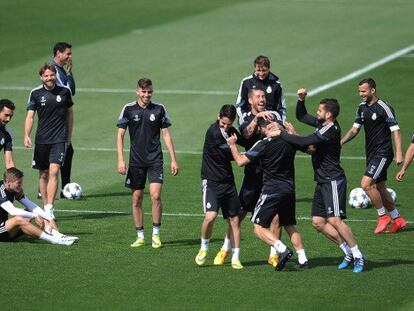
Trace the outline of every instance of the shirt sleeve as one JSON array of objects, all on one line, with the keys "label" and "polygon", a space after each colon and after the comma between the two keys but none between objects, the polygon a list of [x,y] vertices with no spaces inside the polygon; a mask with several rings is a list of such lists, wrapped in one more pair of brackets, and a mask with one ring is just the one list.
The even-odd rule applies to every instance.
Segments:
[{"label": "shirt sleeve", "polygon": [[171,121],[166,110],[164,106],[162,106],[162,113],[161,128],[167,128],[171,126]]},{"label": "shirt sleeve", "polygon": [[36,111],[37,109],[36,99],[34,94],[35,93],[31,92],[28,100],[27,107],[28,112],[29,110]]},{"label": "shirt sleeve", "polygon": [[6,128],[5,138],[4,151],[12,151],[12,145],[13,147],[12,140],[12,136],[10,132],[9,133],[9,129]]},{"label": "shirt sleeve", "polygon": [[261,157],[265,148],[267,141],[270,138],[265,138],[265,139],[257,141],[245,154],[247,158],[251,161],[254,161]]},{"label": "shirt sleeve", "polygon": [[67,107],[69,108],[73,106],[74,104],[72,98],[71,91],[69,89],[65,89],[67,90]]},{"label": "shirt sleeve", "polygon": [[125,107],[124,107],[121,112],[118,119],[117,123],[117,127],[119,128],[126,129],[128,126],[129,120],[126,111]]},{"label": "shirt sleeve", "polygon": [[393,132],[400,129],[397,121],[395,112],[393,108],[387,105],[385,105],[381,107],[383,107],[384,115],[385,120],[390,129],[391,132]]},{"label": "shirt sleeve", "polygon": [[310,126],[317,127],[319,123],[317,119],[317,118],[308,114],[305,104],[305,101],[298,100],[297,102],[296,109],[296,118],[301,122],[310,125]]},{"label": "shirt sleeve", "polygon": [[361,128],[361,127],[363,123],[362,114],[362,110],[361,105],[360,105],[357,110],[354,123],[353,126],[353,127],[357,128]]}]

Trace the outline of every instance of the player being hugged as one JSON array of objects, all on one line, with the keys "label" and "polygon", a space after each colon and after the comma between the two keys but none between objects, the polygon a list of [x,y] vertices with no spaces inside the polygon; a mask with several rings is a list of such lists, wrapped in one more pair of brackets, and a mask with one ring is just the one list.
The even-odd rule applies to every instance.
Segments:
[{"label": "player being hugged", "polygon": [[[55,223],[52,217],[42,209],[26,197],[23,192],[23,173],[16,168],[9,168],[4,172],[3,179],[0,183],[0,242],[12,241],[24,234],[32,237],[41,239],[53,244],[67,245],[71,245],[77,241],[79,237],[67,236],[63,235],[58,231]],[[15,207],[13,203],[16,198],[26,209],[25,210]],[[34,218],[38,226],[36,226],[29,221]],[[10,214],[12,217],[8,218]]]}]

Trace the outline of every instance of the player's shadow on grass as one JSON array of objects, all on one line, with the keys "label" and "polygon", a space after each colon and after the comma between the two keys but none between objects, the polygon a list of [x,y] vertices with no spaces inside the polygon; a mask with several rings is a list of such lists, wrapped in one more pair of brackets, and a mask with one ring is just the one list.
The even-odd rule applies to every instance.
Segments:
[{"label": "player's shadow on grass", "polygon": [[116,217],[123,217],[127,216],[131,217],[129,213],[113,213],[110,212],[106,213],[98,213],[78,214],[59,216],[58,218],[58,224],[60,223],[59,222],[63,222],[69,220],[83,220],[98,219],[102,219]]},{"label": "player's shadow on grass", "polygon": [[[200,245],[200,240],[199,238],[197,239],[185,239],[177,240],[163,241],[163,245],[170,247],[177,247],[193,245]],[[210,243],[221,242],[223,241],[219,239],[212,239],[211,238]]]},{"label": "player's shadow on grass", "polygon": [[[82,199],[94,198],[107,197],[116,197],[127,196],[131,196],[131,192],[127,192],[123,191],[123,192],[98,193],[94,194],[88,194],[82,197]],[[144,194],[147,193],[145,190]]]}]

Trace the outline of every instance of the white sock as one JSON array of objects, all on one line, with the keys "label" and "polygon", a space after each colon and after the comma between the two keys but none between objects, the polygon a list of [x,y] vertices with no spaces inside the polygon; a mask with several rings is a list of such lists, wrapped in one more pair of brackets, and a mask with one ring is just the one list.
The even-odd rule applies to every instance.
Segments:
[{"label": "white sock", "polygon": [[341,248],[345,255],[350,255],[352,252],[349,246],[345,241],[344,243],[343,243],[340,245],[338,246]]},{"label": "white sock", "polygon": [[400,215],[397,209],[398,208],[393,208],[395,209],[391,211],[390,214],[393,220],[394,219],[400,217]]},{"label": "white sock", "polygon": [[141,229],[136,229],[137,237],[140,239],[144,239],[144,230],[143,228]]},{"label": "white sock", "polygon": [[209,239],[205,239],[201,238],[201,249],[206,250],[208,250],[209,244]]},{"label": "white sock", "polygon": [[57,237],[59,238],[63,236],[64,235],[55,229],[51,229],[51,233],[52,235]]},{"label": "white sock", "polygon": [[299,264],[303,264],[308,261],[306,256],[305,251],[306,250],[303,249],[296,251],[298,255],[298,260]]},{"label": "white sock", "polygon": [[232,250],[233,254],[232,256],[232,260],[238,260],[239,258],[240,252],[240,248],[233,248]]},{"label": "white sock", "polygon": [[271,246],[270,248],[270,252],[269,257],[272,257],[278,255],[278,254],[275,248],[273,247],[275,246]]},{"label": "white sock", "polygon": [[231,240],[226,236],[224,240],[224,241],[223,245],[221,249],[227,252],[229,252],[229,251],[231,247]]},{"label": "white sock", "polygon": [[279,254],[284,252],[284,250],[285,252],[287,247],[286,246],[282,241],[278,240],[277,240],[274,245],[273,247],[274,247]]},{"label": "white sock", "polygon": [[377,209],[378,216],[382,216],[386,214],[386,211],[383,205],[380,209]]},{"label": "white sock", "polygon": [[351,248],[352,254],[354,258],[362,258],[363,256],[358,247],[358,245],[355,245],[355,246]]},{"label": "white sock", "polygon": [[42,232],[39,238],[53,244],[56,244],[58,239],[58,238],[52,235],[50,235],[42,231]]},{"label": "white sock", "polygon": [[153,226],[153,230],[152,234],[155,235],[160,235],[160,226]]}]

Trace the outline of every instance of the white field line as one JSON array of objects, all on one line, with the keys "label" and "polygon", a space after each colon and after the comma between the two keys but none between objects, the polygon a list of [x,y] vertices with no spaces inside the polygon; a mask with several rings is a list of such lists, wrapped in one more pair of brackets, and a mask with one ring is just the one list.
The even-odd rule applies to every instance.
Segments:
[{"label": "white field line", "polygon": [[[83,210],[73,210],[59,209],[55,209],[55,212],[60,213],[58,212],[67,213],[92,214],[106,214],[127,215],[131,215],[131,213],[129,212],[111,211],[105,211]],[[163,211],[163,216],[182,217],[195,217],[199,218],[204,217],[204,214],[179,213],[164,213]],[[376,222],[376,219],[365,220],[363,219],[347,219],[344,221],[349,222]],[[296,217],[297,220],[305,220],[309,221],[312,219],[309,217]],[[151,213],[143,213],[146,215],[151,215]],[[413,221],[406,221],[409,223],[413,223]]]},{"label": "white field line", "polygon": [[[383,58],[349,74],[345,76],[333,81],[310,90],[309,89],[308,96],[313,96],[321,92],[348,81],[384,64],[404,55],[409,53],[414,50],[414,44],[403,49],[397,51]],[[155,93],[174,95],[208,95],[212,96],[237,95],[236,91],[199,90],[180,90],[158,89]],[[77,88],[77,92],[94,93],[134,93],[134,90],[121,88]],[[0,85],[0,90],[29,91],[33,89],[33,87],[21,86],[8,86]],[[288,92],[284,94],[289,97],[295,97],[297,94]],[[409,55],[405,57],[411,57]]]},{"label": "white field line", "polygon": [[313,89],[309,90],[308,95],[313,96],[321,92],[346,82],[359,76],[369,71],[389,62],[410,52],[414,50],[414,44],[402,49],[397,51],[379,60],[368,65],[345,76],[333,81]]},{"label": "white field line", "polygon": [[[118,150],[114,148],[97,148],[89,147],[91,148],[80,147],[76,147],[74,148],[78,151],[86,151],[107,152],[115,152]],[[176,150],[175,152],[178,154],[184,154],[201,155],[203,151],[190,151]],[[352,160],[365,160],[366,158],[362,156],[341,156],[341,159]],[[20,146],[15,146],[12,148],[19,150],[28,150],[32,151],[32,148],[27,148]],[[310,155],[307,155],[297,154],[296,157],[301,158],[310,158]],[[129,149],[124,149],[124,152],[129,152]],[[163,153],[168,153],[168,152],[164,150]]]}]

